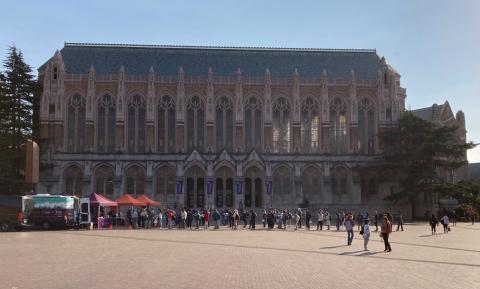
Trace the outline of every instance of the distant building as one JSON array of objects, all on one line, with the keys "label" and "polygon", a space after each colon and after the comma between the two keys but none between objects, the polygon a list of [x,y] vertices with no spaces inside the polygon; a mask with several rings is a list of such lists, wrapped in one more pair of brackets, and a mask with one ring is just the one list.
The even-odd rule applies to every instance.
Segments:
[{"label": "distant building", "polygon": [[377,135],[394,124],[405,107],[406,90],[400,86],[400,75],[374,50],[247,48],[80,44],[68,43],[39,69],[39,76],[44,85],[41,103],[41,160],[52,167],[41,172],[37,191],[55,193],[65,192],[80,195],[97,192],[112,198],[124,193],[149,194],[166,206],[263,208],[271,206],[292,208],[297,206],[326,207],[332,209],[391,209],[392,205],[382,199],[398,188],[398,184],[385,182],[378,176],[366,173],[361,175],[353,169],[358,165],[371,162],[383,151]]},{"label": "distant building", "polygon": [[469,173],[469,177],[474,180],[480,181],[480,163],[471,163],[468,165]]}]

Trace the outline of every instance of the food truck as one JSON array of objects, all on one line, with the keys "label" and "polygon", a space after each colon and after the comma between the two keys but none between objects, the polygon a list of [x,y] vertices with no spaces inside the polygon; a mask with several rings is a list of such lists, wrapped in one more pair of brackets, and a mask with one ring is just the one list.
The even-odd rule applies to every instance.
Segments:
[{"label": "food truck", "polygon": [[28,225],[39,226],[44,229],[57,228],[66,228],[75,227],[84,224],[90,223],[90,213],[89,198],[79,198],[75,196],[42,194],[38,194],[36,195],[30,195],[22,196],[23,223]]}]

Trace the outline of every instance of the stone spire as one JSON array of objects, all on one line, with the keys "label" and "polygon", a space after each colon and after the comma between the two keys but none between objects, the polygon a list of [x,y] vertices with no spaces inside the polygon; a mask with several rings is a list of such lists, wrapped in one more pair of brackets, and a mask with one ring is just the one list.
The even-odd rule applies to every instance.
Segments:
[{"label": "stone spire", "polygon": [[124,119],[124,115],[123,110],[124,112],[125,91],[125,70],[123,66],[124,65],[122,65],[119,70],[118,74],[117,83],[117,100],[116,113],[117,121],[119,120],[123,121]]},{"label": "stone spire", "polygon": [[293,85],[292,89],[293,107],[293,113],[294,111],[293,118],[293,122],[295,123],[299,123],[300,121],[300,78],[299,73],[297,68],[295,68],[293,75]]},{"label": "stone spire", "polygon": [[329,121],[329,110],[328,89],[328,82],[327,73],[326,69],[323,69],[322,72],[320,79],[321,85],[321,95],[322,119],[322,123],[328,123]]},{"label": "stone spire", "polygon": [[207,108],[207,112],[206,119],[207,123],[212,123],[213,125],[214,117],[214,77],[212,67],[208,68],[207,86],[206,97],[207,95],[206,102]]}]

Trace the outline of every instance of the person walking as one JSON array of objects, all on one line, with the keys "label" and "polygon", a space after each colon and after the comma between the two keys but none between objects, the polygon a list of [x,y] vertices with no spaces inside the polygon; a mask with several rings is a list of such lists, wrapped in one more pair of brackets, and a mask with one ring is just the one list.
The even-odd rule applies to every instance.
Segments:
[{"label": "person walking", "polygon": [[208,229],[210,220],[210,212],[209,210],[205,210],[204,215],[204,229]]},{"label": "person walking", "polygon": [[327,230],[330,230],[331,221],[331,217],[329,212],[327,209],[324,215],[325,225],[327,226]]},{"label": "person walking", "polygon": [[436,228],[438,225],[438,221],[437,217],[433,214],[432,214],[430,219],[429,222],[431,229],[432,235],[436,234]]},{"label": "person walking", "polygon": [[296,226],[295,230],[301,229],[301,217],[302,213],[300,208],[299,207],[296,211],[295,218],[295,222]]},{"label": "person walking", "polygon": [[403,230],[403,216],[401,212],[401,211],[398,212],[397,223],[397,227],[396,231],[399,231],[400,227],[402,232]]},{"label": "person walking", "polygon": [[376,226],[375,232],[378,232],[378,212],[376,209],[374,212],[374,220],[375,228]]},{"label": "person walking", "polygon": [[448,233],[449,229],[449,218],[447,213],[444,213],[444,216],[442,217],[442,221],[444,232],[444,233]]},{"label": "person walking", "polygon": [[320,228],[320,230],[323,230],[324,215],[322,210],[320,208],[317,214],[317,232]]},{"label": "person walking", "polygon": [[392,250],[389,241],[389,236],[392,231],[392,226],[387,216],[384,216],[383,221],[381,228],[381,232],[380,234],[383,239],[385,247],[384,253],[385,252],[391,252]]},{"label": "person walking", "polygon": [[368,251],[368,248],[367,248],[370,237],[369,220],[368,218],[364,220],[364,224],[362,229],[360,233],[361,234],[362,234],[364,241],[364,250],[367,251]]},{"label": "person walking", "polygon": [[266,210],[263,210],[262,219],[263,228],[265,229],[266,225],[267,214]]},{"label": "person walking", "polygon": [[217,210],[219,209],[215,209],[212,215],[212,216],[214,223],[214,229],[219,229],[219,223],[221,216],[219,211]]},{"label": "person walking", "polygon": [[307,208],[306,210],[305,218],[306,220],[306,230],[310,230],[311,214],[309,210]]},{"label": "person walking", "polygon": [[347,243],[349,247],[352,243],[354,236],[353,230],[354,226],[353,216],[351,214],[347,214],[346,217],[346,219],[344,223],[345,228],[347,232]]},{"label": "person walking", "polygon": [[336,216],[336,230],[339,231],[341,223],[341,215],[340,211],[337,211]]},{"label": "person walking", "polygon": [[256,219],[257,215],[255,211],[253,210],[251,210],[250,213],[250,228],[251,230],[255,230]]}]

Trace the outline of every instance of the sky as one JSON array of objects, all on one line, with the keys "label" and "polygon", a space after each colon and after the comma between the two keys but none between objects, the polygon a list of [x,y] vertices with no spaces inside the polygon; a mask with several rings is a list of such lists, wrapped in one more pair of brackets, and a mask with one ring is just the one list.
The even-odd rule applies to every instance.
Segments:
[{"label": "sky", "polygon": [[[190,45],[248,46],[314,48],[374,48],[402,75],[401,85],[407,89],[406,108],[414,109],[443,103],[448,100],[454,113],[459,110],[465,111],[467,127],[467,140],[480,144],[480,0],[423,0],[311,1],[254,0],[188,1],[149,1],[145,0],[127,1],[118,0],[114,1],[24,1],[0,0],[3,12],[0,20],[0,59],[7,53],[8,46],[13,45],[22,50],[27,61],[35,70],[67,42]],[[468,152],[469,162],[480,162],[480,146]]]}]

